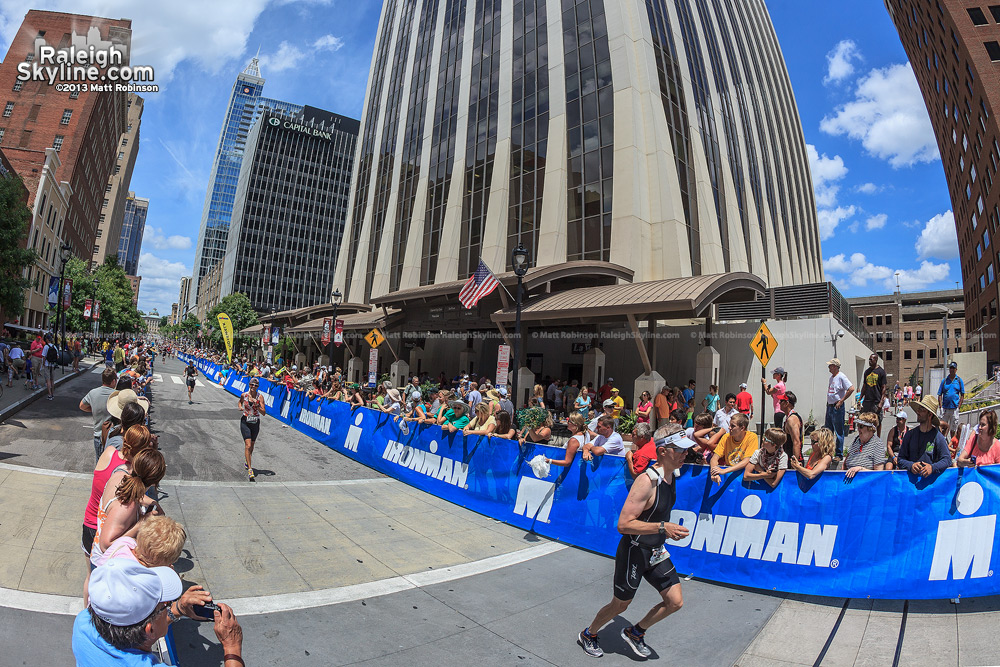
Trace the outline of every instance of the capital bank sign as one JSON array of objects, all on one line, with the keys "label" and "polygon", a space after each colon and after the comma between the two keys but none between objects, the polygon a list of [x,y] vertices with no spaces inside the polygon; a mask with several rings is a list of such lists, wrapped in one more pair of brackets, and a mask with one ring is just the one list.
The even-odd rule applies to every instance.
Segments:
[{"label": "capital bank sign", "polygon": [[332,140],[332,134],[331,132],[286,120],[283,120],[277,117],[271,117],[267,120],[269,124],[276,127],[280,126],[286,129],[300,132],[308,135],[326,139],[327,140]]}]

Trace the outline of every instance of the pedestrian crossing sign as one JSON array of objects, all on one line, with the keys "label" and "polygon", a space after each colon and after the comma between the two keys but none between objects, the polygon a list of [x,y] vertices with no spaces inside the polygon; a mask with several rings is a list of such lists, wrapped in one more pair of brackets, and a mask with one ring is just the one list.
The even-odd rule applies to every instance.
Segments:
[{"label": "pedestrian crossing sign", "polygon": [[769,330],[765,322],[762,322],[750,342],[749,346],[761,364],[765,367],[776,350],[778,344],[774,337]]},{"label": "pedestrian crossing sign", "polygon": [[385,340],[383,334],[376,328],[365,335],[365,339],[369,344],[373,348],[378,348]]}]

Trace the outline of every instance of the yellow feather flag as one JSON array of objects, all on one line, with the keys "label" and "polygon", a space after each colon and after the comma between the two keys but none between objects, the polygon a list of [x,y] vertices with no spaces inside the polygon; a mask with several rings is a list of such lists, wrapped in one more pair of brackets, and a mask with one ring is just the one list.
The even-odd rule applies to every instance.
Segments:
[{"label": "yellow feather flag", "polygon": [[228,358],[231,363],[232,360],[232,354],[234,338],[233,326],[228,315],[224,313],[220,313],[218,316],[218,320],[226,348]]}]

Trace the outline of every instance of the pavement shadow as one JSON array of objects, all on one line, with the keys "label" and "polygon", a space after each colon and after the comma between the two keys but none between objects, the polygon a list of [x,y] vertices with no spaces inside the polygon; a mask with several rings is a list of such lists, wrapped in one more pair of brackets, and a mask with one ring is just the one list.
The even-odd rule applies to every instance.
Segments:
[{"label": "pavement shadow", "polygon": [[255,465],[254,470],[255,476],[275,476],[276,473],[274,471],[265,469],[257,468]]},{"label": "pavement shadow", "polygon": [[622,656],[634,662],[646,662],[649,660],[655,660],[659,657],[656,651],[651,646],[652,654],[649,658],[644,658],[637,656],[621,637],[621,632],[626,628],[631,626],[631,623],[619,615],[613,619],[612,622],[603,628],[600,633],[600,644],[605,653],[611,653]]},{"label": "pavement shadow", "polygon": [[224,653],[221,645],[203,636],[199,631],[202,625],[211,635],[213,624],[209,621],[194,621],[189,619],[183,622],[173,624],[171,629],[179,663],[185,667],[199,667],[206,666],[217,667],[221,664]]}]

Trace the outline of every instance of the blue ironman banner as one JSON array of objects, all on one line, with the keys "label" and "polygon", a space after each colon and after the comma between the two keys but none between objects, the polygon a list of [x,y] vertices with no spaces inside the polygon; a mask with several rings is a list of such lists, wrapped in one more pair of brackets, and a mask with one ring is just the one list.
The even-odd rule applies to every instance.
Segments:
[{"label": "blue ironman banner", "polygon": [[[946,599],[1000,594],[992,563],[1000,503],[1000,466],[949,470],[923,480],[904,471],[860,473],[849,481],[842,471],[826,472],[814,481],[789,471],[774,490],[762,482],[744,482],[741,475],[727,475],[720,486],[710,480],[708,467],[686,465],[677,479],[677,498],[670,520],[688,528],[689,536],[666,544],[678,571],[711,581],[800,594],[879,599]],[[623,458],[607,456],[585,463],[579,457],[569,469],[555,466],[544,480],[536,477],[528,463],[536,454],[562,459],[563,449],[488,437],[446,433],[439,426],[410,424],[405,436],[391,415],[287,391],[281,384],[259,380],[269,415],[348,457],[421,490],[477,512],[564,543],[613,556],[620,538],[616,523],[632,481]],[[210,378],[220,378],[228,392],[238,395],[246,390],[248,377],[231,373],[224,379],[217,365],[196,359],[197,366]]]}]

